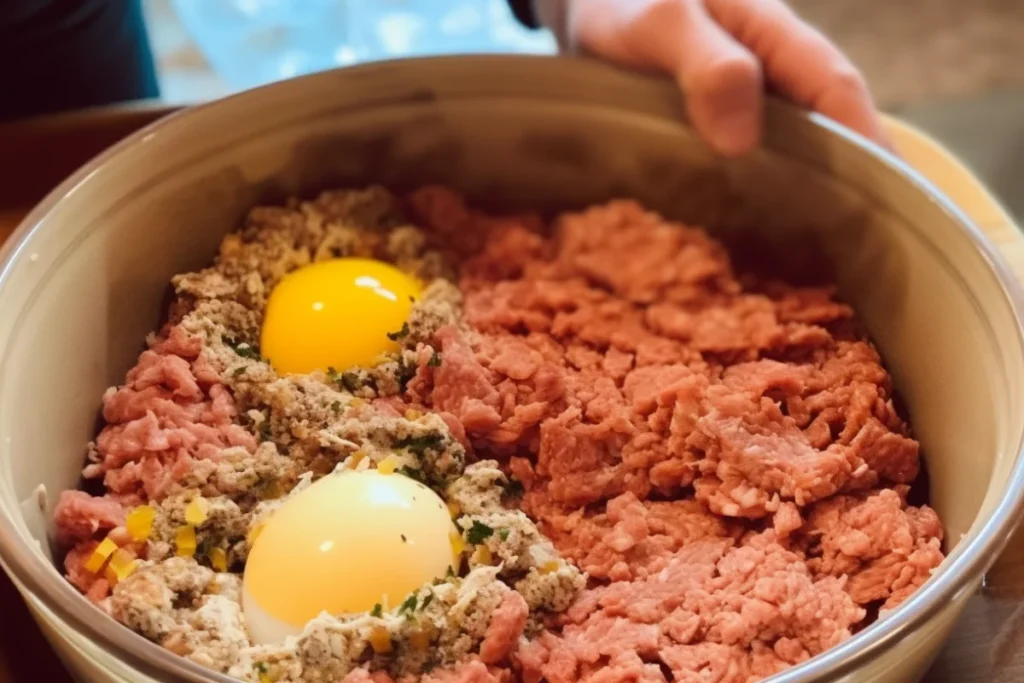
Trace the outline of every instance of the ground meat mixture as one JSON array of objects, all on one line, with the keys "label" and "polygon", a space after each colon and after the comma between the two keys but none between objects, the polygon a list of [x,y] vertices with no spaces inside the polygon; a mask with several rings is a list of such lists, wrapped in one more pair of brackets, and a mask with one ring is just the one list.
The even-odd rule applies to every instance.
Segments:
[{"label": "ground meat mixture", "polygon": [[[253,209],[240,229],[225,238],[213,267],[174,278],[176,297],[164,328],[152,337],[125,382],[103,396],[104,427],[88,450],[84,476],[100,493],[63,492],[54,515],[68,579],[122,624],[198,663],[248,681],[379,683],[419,680],[436,683],[679,681],[753,683],[825,651],[905,600],[942,561],[942,524],[932,509],[907,503],[921,467],[918,445],[894,406],[891,380],[873,346],[858,331],[853,311],[826,288],[802,288],[735,273],[725,249],[700,229],[671,222],[629,201],[615,201],[544,221],[536,215],[494,216],[475,211],[445,187],[426,187],[402,199],[375,187]],[[374,467],[385,461],[437,491],[447,502],[466,545],[462,572],[428,583],[399,606],[363,614],[321,615],[280,645],[253,645],[240,606],[240,576],[261,525],[287,500],[332,471]],[[283,275],[314,262],[350,255],[390,261],[426,284],[399,338],[401,348],[370,366],[281,377],[258,349],[266,298]],[[196,547],[181,553],[183,527]]]}]

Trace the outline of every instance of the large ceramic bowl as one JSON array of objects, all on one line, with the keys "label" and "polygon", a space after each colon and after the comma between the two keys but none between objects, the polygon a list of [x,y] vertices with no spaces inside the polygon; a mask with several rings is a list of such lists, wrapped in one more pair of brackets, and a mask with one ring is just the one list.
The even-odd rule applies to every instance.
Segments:
[{"label": "large ceramic bowl", "polygon": [[464,57],[378,63],[284,82],[180,113],[135,134],[80,170],[33,211],[3,252],[0,297],[0,557],[52,642],[81,681],[228,681],[177,657],[105,618],[59,576],[51,550],[51,511],[58,491],[77,484],[85,443],[93,437],[99,396],[131,366],[145,334],[155,326],[170,275],[206,264],[221,237],[255,201],[332,186],[378,182],[401,187],[425,181],[449,183],[485,203],[554,209],[629,195],[668,215],[707,226],[736,246],[756,245],[763,261],[774,252],[778,267],[831,271],[844,297],[856,306],[891,369],[925,453],[932,503],[946,524],[948,558],[924,587],[890,615],[828,652],[776,677],[775,681],[913,681],[922,675],[1023,511],[1024,347],[1021,292],[991,246],[955,207],[901,162],[828,121],[777,105],[769,107],[765,148],[742,160],[726,162],[710,153],[683,120],[680,98],[672,85],[580,61],[529,57]]}]

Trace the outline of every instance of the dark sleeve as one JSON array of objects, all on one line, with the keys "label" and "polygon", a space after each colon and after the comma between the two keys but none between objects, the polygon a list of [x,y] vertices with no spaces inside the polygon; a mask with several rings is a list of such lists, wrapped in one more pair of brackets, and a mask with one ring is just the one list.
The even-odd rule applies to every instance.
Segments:
[{"label": "dark sleeve", "polygon": [[533,10],[533,0],[508,0],[513,13],[516,19],[525,27],[531,29],[536,29],[540,27]]},{"label": "dark sleeve", "polygon": [[141,6],[141,0],[0,0],[0,120],[17,118],[159,96],[156,75]]}]

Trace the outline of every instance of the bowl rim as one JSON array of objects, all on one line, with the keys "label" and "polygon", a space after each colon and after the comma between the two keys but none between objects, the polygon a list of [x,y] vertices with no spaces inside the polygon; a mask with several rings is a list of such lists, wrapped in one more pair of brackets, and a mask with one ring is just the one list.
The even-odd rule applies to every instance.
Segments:
[{"label": "bowl rim", "polygon": [[[1007,543],[1024,514],[1024,430],[1017,436],[1016,453],[1005,487],[991,512],[973,534],[966,535],[961,542],[962,552],[949,556],[941,570],[887,616],[843,642],[810,659],[766,679],[767,683],[804,683],[836,679],[891,646],[968,591],[972,591]],[[170,652],[106,616],[72,587],[39,552],[34,552],[14,530],[15,520],[0,504],[0,564],[21,590],[29,594],[65,625],[79,632],[109,655],[160,681],[185,680],[197,683],[237,683],[237,679],[206,668]],[[597,69],[622,75],[623,69],[579,57],[505,54],[412,57],[378,61],[319,72],[268,84],[176,111],[141,128],[88,161],[41,200],[21,222],[0,250],[0,285],[7,281],[15,264],[25,257],[24,247],[42,226],[43,219],[108,163],[128,149],[138,147],[165,130],[201,123],[207,110],[245,101],[297,83],[328,82],[339,73],[400,69],[409,61],[440,66],[472,60],[482,70],[548,62],[575,62],[580,69]],[[889,174],[916,189],[943,212],[969,240],[975,252],[983,258],[1013,314],[1018,340],[1024,347],[1024,288],[993,244],[968,216],[922,175],[890,151],[826,117],[776,100],[765,103],[770,115],[817,128]],[[671,80],[659,78],[666,90],[678,88]],[[632,78],[647,78],[639,74],[628,74]]]}]

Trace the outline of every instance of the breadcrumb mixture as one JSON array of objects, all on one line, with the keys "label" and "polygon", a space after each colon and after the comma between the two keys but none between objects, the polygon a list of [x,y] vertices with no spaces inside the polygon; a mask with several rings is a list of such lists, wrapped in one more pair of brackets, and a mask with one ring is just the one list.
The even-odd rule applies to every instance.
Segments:
[{"label": "breadcrumb mixture", "polygon": [[[431,682],[709,681],[751,683],[824,651],[908,597],[942,560],[942,525],[932,509],[907,503],[920,468],[918,446],[892,403],[891,381],[873,347],[856,333],[851,310],[827,291],[737,278],[723,248],[698,229],[671,223],[631,202],[614,202],[544,223],[538,216],[491,216],[473,211],[447,189],[426,187],[401,200],[380,187],[323,193],[315,199],[252,209],[239,230],[225,237],[212,267],[173,278],[175,297],[163,329],[151,336],[134,369],[103,397],[104,427],[87,449],[86,490],[63,492],[54,515],[68,580],[119,622],[184,657],[245,681],[380,683],[420,680]],[[322,614],[280,645],[253,645],[241,609],[241,578],[249,550],[266,520],[288,499],[331,472],[372,468],[387,460],[401,474],[425,483],[446,500],[465,544],[463,570],[425,585],[401,602],[358,614]],[[398,338],[400,349],[369,367],[280,376],[260,353],[259,337],[268,295],[284,275],[310,263],[351,255],[389,261],[426,284]]]}]

